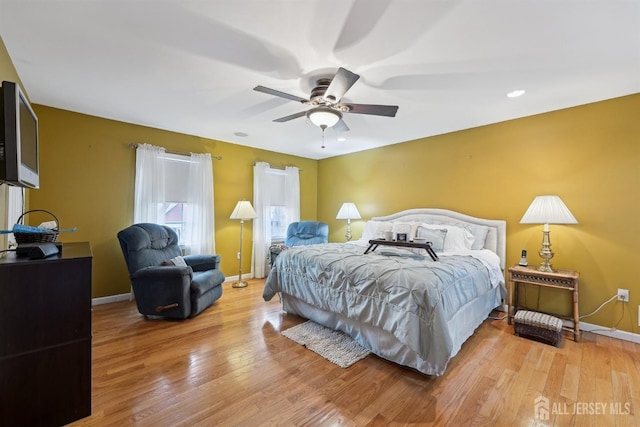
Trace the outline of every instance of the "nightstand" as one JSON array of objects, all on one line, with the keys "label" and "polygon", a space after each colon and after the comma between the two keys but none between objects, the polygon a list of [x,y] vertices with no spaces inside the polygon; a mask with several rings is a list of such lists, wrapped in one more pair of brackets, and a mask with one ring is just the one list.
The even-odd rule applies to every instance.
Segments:
[{"label": "nightstand", "polygon": [[553,272],[545,272],[539,271],[534,267],[515,266],[508,269],[509,303],[508,323],[512,325],[514,316],[517,309],[519,284],[528,284],[543,287],[560,289],[571,291],[573,295],[572,317],[574,326],[568,329],[573,333],[574,341],[579,342],[580,338],[579,313],[578,301],[579,297],[579,272],[571,270],[557,270]]}]

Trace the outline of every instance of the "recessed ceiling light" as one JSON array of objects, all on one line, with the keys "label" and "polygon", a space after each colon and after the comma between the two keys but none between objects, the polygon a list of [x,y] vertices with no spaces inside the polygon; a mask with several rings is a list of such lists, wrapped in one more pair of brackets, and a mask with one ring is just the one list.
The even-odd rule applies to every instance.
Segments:
[{"label": "recessed ceiling light", "polygon": [[247,133],[243,132],[236,132],[233,134],[239,137],[247,137],[248,135]]},{"label": "recessed ceiling light", "polygon": [[517,89],[519,90],[514,90],[508,93],[507,96],[507,97],[512,98],[520,97],[520,96],[524,95],[526,91],[522,89]]}]

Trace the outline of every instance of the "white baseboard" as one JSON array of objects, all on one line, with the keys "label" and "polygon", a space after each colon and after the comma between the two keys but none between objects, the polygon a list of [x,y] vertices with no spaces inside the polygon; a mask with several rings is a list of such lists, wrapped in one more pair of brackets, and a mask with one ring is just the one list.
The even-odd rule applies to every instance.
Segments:
[{"label": "white baseboard", "polygon": [[124,301],[128,301],[132,299],[130,292],[125,294],[113,295],[111,296],[95,298],[92,299],[92,305],[98,305],[111,303],[116,302]]},{"label": "white baseboard", "polygon": [[584,322],[580,322],[580,327],[582,331],[586,331],[597,334],[610,337],[632,342],[640,344],[640,334],[633,333],[616,329],[588,323]]},{"label": "white baseboard", "polygon": [[[238,281],[239,277],[239,275],[233,275],[235,276],[231,276],[225,277],[225,283],[230,282]],[[253,273],[243,273],[242,275],[242,279],[245,280],[253,279],[255,277]]]},{"label": "white baseboard", "polygon": [[494,310],[506,313],[508,313],[508,305],[506,304],[502,304],[495,308]]}]

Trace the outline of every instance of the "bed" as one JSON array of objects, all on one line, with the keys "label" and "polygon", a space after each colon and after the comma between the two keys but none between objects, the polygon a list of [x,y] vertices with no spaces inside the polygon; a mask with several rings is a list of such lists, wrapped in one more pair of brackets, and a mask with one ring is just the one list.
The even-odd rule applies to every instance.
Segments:
[{"label": "bed", "polygon": [[[367,222],[361,239],[345,243],[332,243],[288,248],[279,255],[265,282],[263,297],[267,302],[279,294],[285,312],[298,315],[335,330],[343,331],[378,356],[429,375],[442,375],[451,359],[458,353],[462,345],[495,308],[502,306],[507,294],[504,277],[506,245],[506,221],[483,219],[448,210],[423,208],[407,210],[386,216],[376,217]],[[381,246],[376,251],[365,254],[369,239],[388,237],[389,233],[407,234],[408,239],[427,238],[439,257],[434,261],[424,249]]]}]

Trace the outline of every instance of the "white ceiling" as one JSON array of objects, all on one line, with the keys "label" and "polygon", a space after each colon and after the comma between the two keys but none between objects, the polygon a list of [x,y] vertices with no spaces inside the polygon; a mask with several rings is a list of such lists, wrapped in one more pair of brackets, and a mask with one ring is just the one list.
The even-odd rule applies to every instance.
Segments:
[{"label": "white ceiling", "polygon": [[[640,92],[640,0],[158,0],[0,0],[0,34],[33,103],[264,149],[318,159],[411,140]],[[298,103],[252,90],[258,84],[307,99],[317,76],[332,75],[341,66],[362,76],[342,99],[354,103],[399,105],[396,118],[349,114],[343,118],[351,130],[342,134],[347,140],[339,143],[335,130],[326,130],[326,148],[321,148],[321,130],[301,118],[281,124],[271,120],[310,108]],[[526,95],[512,100],[505,95],[515,89],[526,89]]]}]

